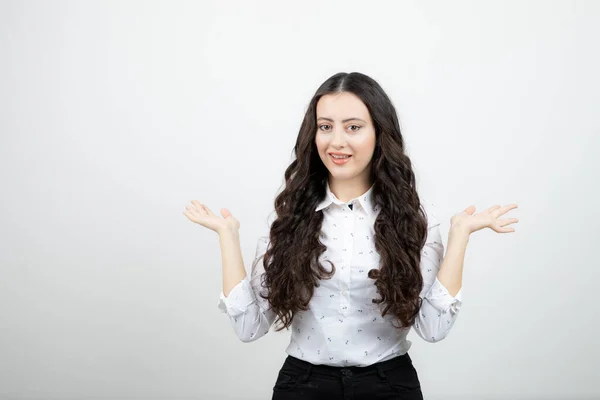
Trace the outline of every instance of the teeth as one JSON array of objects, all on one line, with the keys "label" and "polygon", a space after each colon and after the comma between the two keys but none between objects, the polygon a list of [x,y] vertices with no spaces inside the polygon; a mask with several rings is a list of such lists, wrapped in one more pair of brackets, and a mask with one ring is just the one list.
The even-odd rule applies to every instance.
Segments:
[{"label": "teeth", "polygon": [[331,154],[333,158],[340,159],[348,158],[350,156],[340,156],[332,154]]}]

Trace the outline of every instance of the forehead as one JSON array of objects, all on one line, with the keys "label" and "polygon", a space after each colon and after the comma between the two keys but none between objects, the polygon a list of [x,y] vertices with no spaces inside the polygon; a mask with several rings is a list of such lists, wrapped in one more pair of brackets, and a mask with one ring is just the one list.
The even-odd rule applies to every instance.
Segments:
[{"label": "forehead", "polygon": [[361,118],[367,120],[369,113],[365,104],[355,95],[349,92],[338,93],[325,95],[320,98],[317,104],[316,111],[316,118],[325,117],[335,119],[343,119],[351,117]]}]

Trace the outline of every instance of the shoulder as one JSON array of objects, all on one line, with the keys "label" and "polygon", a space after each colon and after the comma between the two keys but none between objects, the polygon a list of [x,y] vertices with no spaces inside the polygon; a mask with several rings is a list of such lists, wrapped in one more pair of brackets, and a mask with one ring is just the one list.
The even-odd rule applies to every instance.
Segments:
[{"label": "shoulder", "polygon": [[421,208],[423,209],[428,221],[428,228],[434,227],[440,224],[439,213],[437,208],[432,201],[426,198],[421,198]]},{"label": "shoulder", "polygon": [[258,242],[259,240],[259,245],[265,246],[265,250],[267,245],[270,241],[270,233],[271,227],[273,223],[277,218],[277,213],[273,209],[264,220],[260,230]]}]

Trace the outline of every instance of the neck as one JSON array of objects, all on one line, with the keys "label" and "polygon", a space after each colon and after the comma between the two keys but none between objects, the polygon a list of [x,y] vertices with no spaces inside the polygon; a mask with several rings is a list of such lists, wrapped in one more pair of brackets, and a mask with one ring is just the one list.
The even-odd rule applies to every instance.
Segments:
[{"label": "neck", "polygon": [[356,177],[356,179],[348,180],[336,180],[330,176],[329,180],[329,184],[331,192],[341,201],[346,202],[358,197],[367,192],[372,185],[372,183],[367,180]]}]

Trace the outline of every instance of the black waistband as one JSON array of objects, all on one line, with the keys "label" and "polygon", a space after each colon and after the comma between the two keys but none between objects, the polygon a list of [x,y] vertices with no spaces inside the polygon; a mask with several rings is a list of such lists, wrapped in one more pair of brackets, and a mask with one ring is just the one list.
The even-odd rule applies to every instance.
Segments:
[{"label": "black waistband", "polygon": [[285,363],[310,371],[335,376],[349,372],[352,374],[359,373],[372,372],[372,371],[380,373],[396,368],[401,365],[409,365],[413,363],[407,352],[405,354],[380,362],[375,363],[368,366],[361,367],[355,366],[348,366],[344,367],[340,366],[316,365],[289,355],[286,358]]}]

